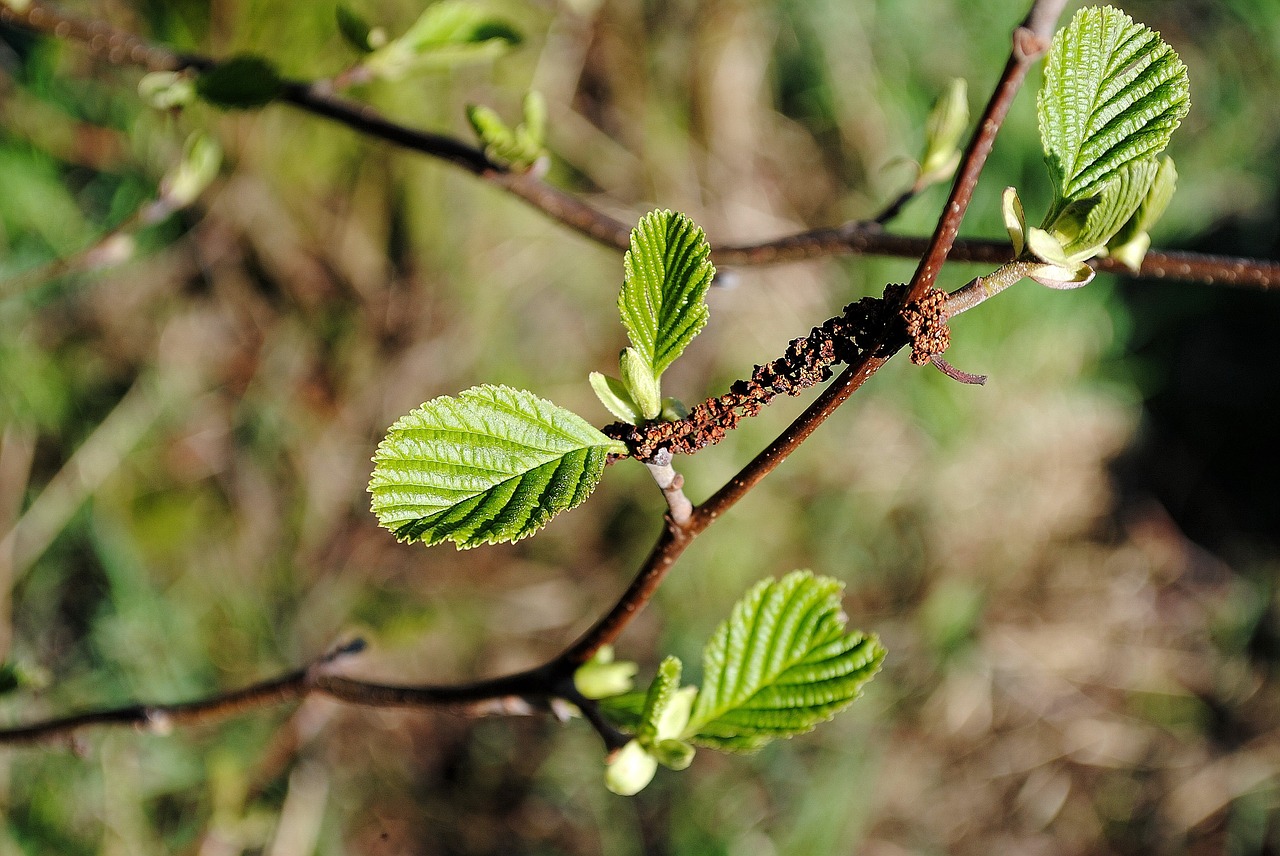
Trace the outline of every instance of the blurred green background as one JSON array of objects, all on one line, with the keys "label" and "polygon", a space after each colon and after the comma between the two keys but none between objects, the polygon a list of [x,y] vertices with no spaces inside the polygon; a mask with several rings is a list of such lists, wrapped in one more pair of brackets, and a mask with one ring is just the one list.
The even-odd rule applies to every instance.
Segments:
[{"label": "blurred green background", "polygon": [[[353,709],[318,698],[164,736],[96,729],[68,743],[0,750],[0,854],[529,854],[1280,853],[1279,373],[1274,370],[1280,296],[1106,278],[1062,294],[1026,284],[954,322],[953,364],[992,375],[980,390],[895,360],[764,483],[696,543],[619,647],[648,674],[663,653],[695,658],[715,624],[753,581],[803,566],[846,580],[851,625],[882,635],[890,659],[862,701],[819,731],[744,759],[701,752],[689,772],[665,773],[633,800],[604,791],[599,740],[580,722]],[[557,651],[611,604],[653,541],[664,504],[640,466],[613,466],[596,497],[528,542],[465,552],[397,545],[367,511],[368,460],[387,425],[423,400],[488,381],[526,387],[605,424],[585,376],[612,368],[625,337],[614,310],[622,260],[469,176],[286,108],[162,115],[140,103],[136,69],[105,67],[80,49],[0,28],[0,538],[0,710],[12,724],[92,706],[197,697],[285,672],[356,634],[371,647],[344,667],[364,677],[441,683],[531,666]],[[527,40],[500,60],[353,92],[404,123],[468,137],[463,105],[480,101],[513,118],[528,87],[550,103],[551,178],[627,222],[658,205],[687,212],[717,241],[740,243],[873,214],[911,180],[925,112],[953,75],[967,78],[976,110],[996,80],[1024,0],[938,3],[925,0],[493,0]],[[1166,36],[1191,69],[1193,109],[1171,146],[1183,182],[1155,245],[1274,257],[1280,145],[1280,5],[1268,0],[1136,0],[1124,9]],[[910,276],[911,262],[853,258],[738,271],[711,295],[712,324],[668,376],[667,391],[690,401],[717,393],[853,299]],[[297,78],[331,77],[355,58],[336,35],[331,2],[94,0],[65,6],[185,50],[264,53]],[[228,154],[221,177],[193,208],[139,234],[137,256],[111,271],[32,282],[24,274],[86,247],[148,200],[193,128],[214,133]],[[1000,236],[999,190],[1016,183],[1034,221],[1049,195],[1033,118],[1037,71],[1012,111],[965,225],[968,235]],[[705,498],[786,425],[808,399],[780,401],[717,448],[678,463],[694,501]],[[361,0],[355,7],[395,34],[422,9],[409,0]],[[911,204],[893,228],[927,234],[944,197],[939,187]],[[952,288],[983,270],[956,264],[942,274]]]}]

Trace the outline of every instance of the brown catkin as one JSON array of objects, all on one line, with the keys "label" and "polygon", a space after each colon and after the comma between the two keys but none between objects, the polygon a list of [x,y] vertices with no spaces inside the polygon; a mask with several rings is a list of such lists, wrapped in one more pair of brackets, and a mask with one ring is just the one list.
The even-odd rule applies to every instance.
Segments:
[{"label": "brown catkin", "polygon": [[668,422],[655,422],[640,426],[619,422],[607,426],[603,433],[626,444],[633,458],[648,462],[662,447],[674,454],[690,454],[721,441],[745,417],[754,416],[778,394],[798,395],[805,389],[831,379],[834,365],[853,362],[883,337],[875,356],[888,356],[905,344],[912,344],[912,361],[921,366],[945,350],[950,340],[944,311],[946,292],[931,291],[921,300],[910,303],[899,317],[891,315],[906,286],[890,284],[881,298],[867,297],[845,307],[844,312],[813,329],[809,335],[791,341],[782,357],[754,368],[750,379],[734,381],[727,393],[696,405],[685,419]]}]

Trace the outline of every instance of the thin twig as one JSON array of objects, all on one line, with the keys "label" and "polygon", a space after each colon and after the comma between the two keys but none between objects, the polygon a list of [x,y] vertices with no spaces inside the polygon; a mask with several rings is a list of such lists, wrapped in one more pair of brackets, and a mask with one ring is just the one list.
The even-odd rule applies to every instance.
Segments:
[{"label": "thin twig", "polygon": [[[288,82],[279,99],[307,112],[338,122],[364,135],[452,163],[526,201],[549,218],[605,246],[623,250],[629,246],[629,226],[529,174],[516,173],[488,159],[480,148],[447,136],[410,128],[389,120],[371,108],[335,95],[332,82]],[[875,219],[820,228],[758,243],[714,245],[713,262],[724,267],[774,264],[850,254],[921,258],[925,247],[942,245],[925,239],[887,234]],[[151,70],[207,70],[218,65],[212,58],[177,53],[101,23],[84,21],[37,0],[20,12],[0,0],[0,21],[84,44],[92,53],[110,63],[135,65]],[[1280,288],[1280,264],[1274,262],[1187,253],[1150,252],[1138,276],[1269,289]],[[1011,250],[1007,244],[991,241],[954,241],[950,259],[962,261],[1008,261]],[[1029,18],[1019,30],[1020,51],[1038,50],[1049,34],[1037,22],[1050,19],[1047,13],[1040,19]],[[1127,275],[1131,272],[1111,259],[1094,265],[1100,270]],[[942,259],[926,259],[932,273],[920,280],[930,286]],[[1055,21],[1065,1],[1055,0]],[[1025,69],[1026,65],[1011,59],[1011,67]]]},{"label": "thin twig", "polygon": [[961,222],[971,200],[980,174],[1014,98],[1032,64],[1048,50],[1053,31],[1067,0],[1037,0],[1022,25],[1014,31],[1012,52],[996,89],[986,105],[977,130],[965,152],[949,197],[926,252],[922,257],[903,302],[918,300],[932,287],[957,237]]}]

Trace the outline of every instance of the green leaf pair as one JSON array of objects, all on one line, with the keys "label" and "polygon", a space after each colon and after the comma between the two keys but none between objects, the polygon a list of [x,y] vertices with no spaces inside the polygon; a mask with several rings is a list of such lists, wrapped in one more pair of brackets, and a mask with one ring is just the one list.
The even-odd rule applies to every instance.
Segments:
[{"label": "green leaf pair", "polygon": [[1168,205],[1177,177],[1170,159],[1156,160],[1189,109],[1189,85],[1185,65],[1159,35],[1110,6],[1082,8],[1052,42],[1038,104],[1040,132],[1056,195],[1040,228],[1027,228],[1015,190],[1005,190],[1005,222],[1018,254],[1042,263],[1029,276],[1056,289],[1078,287],[1093,278],[1086,260],[1109,250],[1120,251],[1127,264],[1136,267],[1150,242],[1145,233]]},{"label": "green leaf pair", "polygon": [[635,734],[635,739],[610,759],[605,782],[615,793],[634,794],[648,783],[659,764],[681,770],[689,764],[694,744],[731,752],[754,752],[775,739],[806,733],[852,703],[881,666],[885,653],[875,636],[845,631],[846,619],[839,604],[842,586],[837,580],[797,570],[778,580],[761,581],[737,604],[703,649],[703,688],[680,687],[681,662],[672,656],[664,660],[647,694],[633,693],[604,701],[607,712]]},{"label": "green leaf pair", "polygon": [[593,372],[589,381],[603,404],[618,418],[638,425],[680,408],[679,402],[662,398],[660,377],[708,322],[709,311],[704,300],[715,273],[704,231],[683,214],[659,209],[644,216],[632,232],[630,247],[624,258],[624,283],[617,303],[631,343],[620,355],[620,379]]}]

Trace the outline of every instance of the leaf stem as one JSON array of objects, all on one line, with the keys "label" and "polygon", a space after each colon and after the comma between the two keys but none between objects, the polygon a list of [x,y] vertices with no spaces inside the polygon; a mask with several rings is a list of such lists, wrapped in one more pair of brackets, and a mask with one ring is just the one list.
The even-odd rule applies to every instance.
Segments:
[{"label": "leaf stem", "polygon": [[692,516],[693,506],[683,492],[684,479],[671,465],[673,454],[666,448],[660,450],[646,465],[662,492],[667,502],[671,518],[678,525],[685,525]]},{"label": "leaf stem", "polygon": [[1018,260],[1007,263],[988,275],[977,277],[951,294],[945,305],[945,313],[950,319],[980,304],[1028,276],[1037,265],[1034,261]]}]

